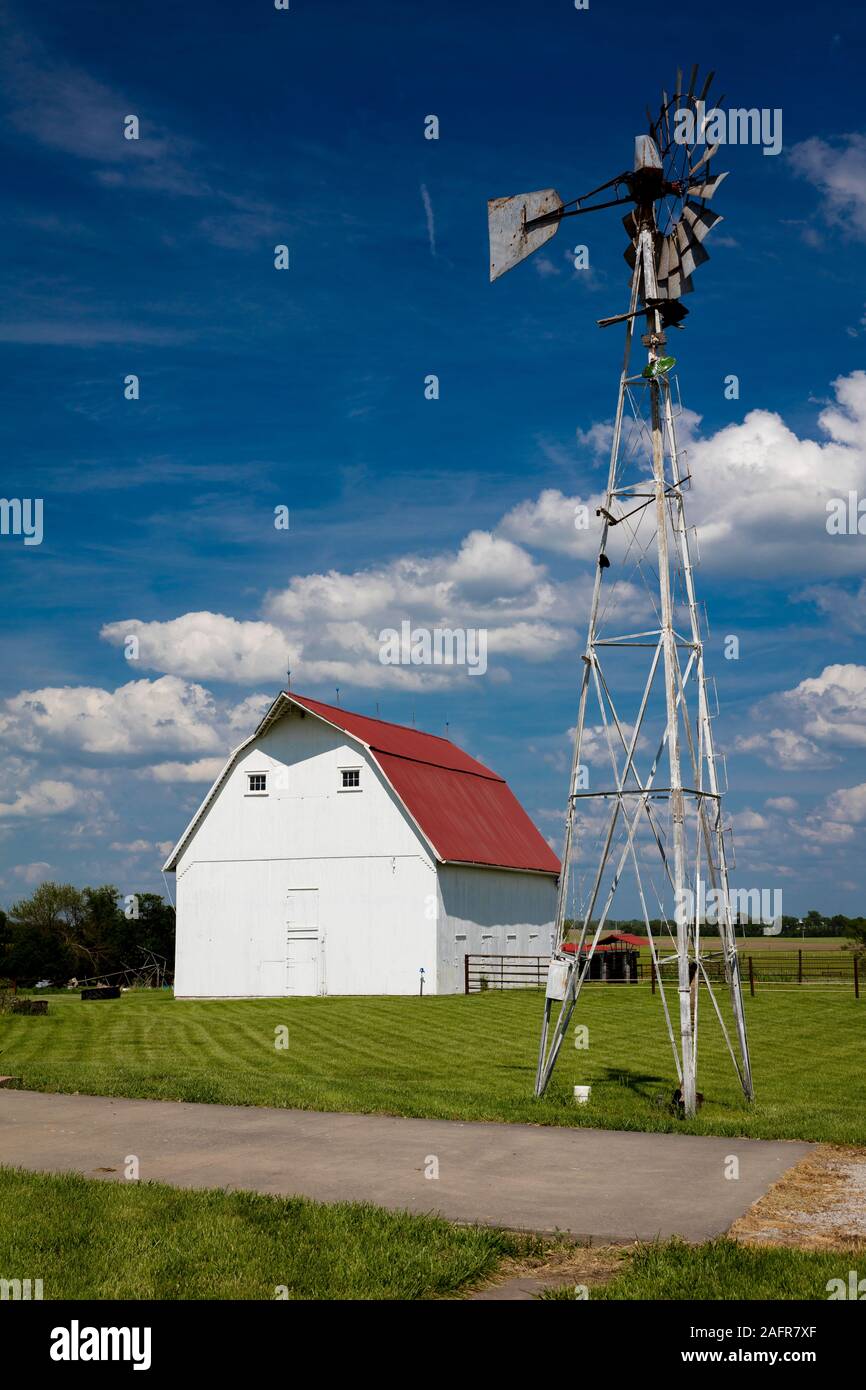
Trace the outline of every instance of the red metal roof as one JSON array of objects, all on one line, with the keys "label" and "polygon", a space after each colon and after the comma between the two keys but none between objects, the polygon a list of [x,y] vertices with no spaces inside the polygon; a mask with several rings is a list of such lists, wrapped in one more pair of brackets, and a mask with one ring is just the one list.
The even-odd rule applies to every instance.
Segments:
[{"label": "red metal roof", "polygon": [[[607,943],[600,942],[595,949],[595,953],[606,952],[615,952],[615,945],[609,942]],[[561,947],[562,952],[573,954],[577,953],[577,943],[573,942],[564,942]],[[586,941],[582,949],[584,954],[589,952],[591,943]]]},{"label": "red metal roof", "polygon": [[[614,931],[605,936],[600,938],[599,943],[596,947],[596,951],[608,951],[615,950],[619,946],[625,945],[638,947],[647,945],[647,938],[625,933]],[[578,946],[573,942],[567,942],[562,944],[562,950],[566,952],[575,953]],[[587,941],[582,949],[587,952],[591,945]]]},{"label": "red metal roof", "polygon": [[446,739],[403,726],[368,717],[297,695],[293,691],[285,693],[292,701],[367,743],[394,790],[443,860],[559,874],[559,860],[516,799],[504,779]]}]

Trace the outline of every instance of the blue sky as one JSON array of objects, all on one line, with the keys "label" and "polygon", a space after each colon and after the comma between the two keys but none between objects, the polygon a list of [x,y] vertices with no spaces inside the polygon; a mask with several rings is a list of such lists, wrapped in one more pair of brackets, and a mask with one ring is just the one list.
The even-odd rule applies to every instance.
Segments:
[{"label": "blue sky", "polygon": [[[706,659],[719,684],[718,740],[727,753],[739,883],[784,887],[785,910],[864,911],[860,888],[866,803],[865,537],[826,534],[827,499],[866,491],[866,285],[866,149],[861,92],[866,20],[856,4],[735,6],[702,15],[614,0],[459,4],[316,3],[125,7],[96,3],[0,6],[0,131],[5,183],[0,329],[3,496],[44,499],[43,544],[2,535],[0,898],[7,903],[43,877],[159,889],[162,850],[183,828],[216,766],[279,689],[288,651],[298,691],[346,706],[450,735],[503,774],[557,847],[594,553],[570,526],[574,503],[603,488],[605,427],[613,416],[622,337],[594,320],[627,307],[619,209],[565,224],[543,252],[492,286],[487,279],[486,198],[552,185],[571,199],[630,166],[633,137],[680,66],[714,67],[728,103],[783,110],[783,153],[733,146],[713,166],[732,171],[715,203],[727,220],[713,233],[675,350],[703,563],[697,579],[711,619]],[[488,674],[394,670],[377,662],[377,632],[404,620],[485,626],[491,632]],[[568,253],[577,240],[589,246],[590,272],[574,271]],[[140,633],[141,659],[125,660],[122,636]],[[290,247],[291,270],[274,270],[274,245]],[[123,118],[138,115],[142,138],[123,140]],[[740,636],[740,660],[723,659],[723,638]],[[140,400],[123,399],[126,374],[140,376]],[[290,530],[274,530],[275,506],[290,508]],[[439,116],[440,139],[424,139],[426,115]],[[439,400],[423,397],[428,373],[440,377]],[[724,378],[738,375],[740,399],[725,400]]]}]

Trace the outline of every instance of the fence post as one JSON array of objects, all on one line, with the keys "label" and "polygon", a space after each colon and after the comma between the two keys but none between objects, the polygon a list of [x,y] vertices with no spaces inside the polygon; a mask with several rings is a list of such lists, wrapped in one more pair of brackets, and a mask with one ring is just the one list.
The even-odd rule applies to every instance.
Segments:
[{"label": "fence post", "polygon": [[859,999],[860,995],[859,982],[859,978],[858,957],[855,955],[853,959],[853,968],[854,988],[855,998]]},{"label": "fence post", "polygon": [[749,956],[748,960],[749,968],[749,974],[750,992],[751,996],[755,996],[753,960],[752,956]]},{"label": "fence post", "polygon": [[802,948],[798,948],[798,984],[803,984],[803,953]]},{"label": "fence post", "polygon": [[656,968],[655,963],[651,958],[650,964],[651,982],[652,994],[655,995],[656,989]]},{"label": "fence post", "polygon": [[464,954],[464,991],[467,996],[470,992],[469,975],[469,954]]}]

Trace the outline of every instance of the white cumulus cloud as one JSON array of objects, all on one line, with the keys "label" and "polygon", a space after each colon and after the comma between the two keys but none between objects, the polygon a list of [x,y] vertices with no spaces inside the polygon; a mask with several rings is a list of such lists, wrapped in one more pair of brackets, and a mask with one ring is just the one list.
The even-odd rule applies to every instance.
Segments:
[{"label": "white cumulus cloud", "polygon": [[268,679],[279,679],[286,669],[286,644],[283,634],[270,623],[258,621],[241,621],[219,613],[201,611],[188,613],[166,622],[127,619],[104,624],[100,635],[115,646],[123,647],[130,635],[138,639],[138,659],[143,667],[201,680],[214,679],[245,683]]},{"label": "white cumulus cloud", "polygon": [[188,683],[170,674],[151,681],[144,679],[129,682],[113,691],[87,686],[47,687],[18,693],[0,705],[0,740],[20,750],[35,752],[54,746],[67,746],[89,754],[128,755],[155,749],[205,753],[221,747],[222,741],[215,727],[215,707],[212,695],[200,685]]}]

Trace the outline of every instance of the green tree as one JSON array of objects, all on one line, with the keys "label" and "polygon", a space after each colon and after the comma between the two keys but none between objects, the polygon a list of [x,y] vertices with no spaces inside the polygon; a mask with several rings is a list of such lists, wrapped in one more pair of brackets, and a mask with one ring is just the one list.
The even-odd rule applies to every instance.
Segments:
[{"label": "green tree", "polygon": [[118,957],[117,945],[124,919],[119,903],[119,892],[113,885],[104,885],[96,888],[86,886],[82,891],[82,917],[77,926],[77,933],[73,948],[80,965],[79,973],[85,978],[115,972],[123,967],[123,963]]},{"label": "green tree", "polygon": [[136,915],[127,916],[124,910],[119,910],[114,946],[118,967],[140,968],[145,960],[145,953],[149,951],[164,959],[169,972],[173,971],[175,946],[175,909],[159,895],[152,893],[135,894]]},{"label": "green tree", "polygon": [[14,979],[31,983],[42,976],[63,981],[73,973],[78,957],[73,945],[77,936],[83,913],[82,894],[72,885],[47,882],[39,886],[29,899],[23,899],[13,904],[9,912],[7,925],[9,938],[6,948],[5,972]]}]

